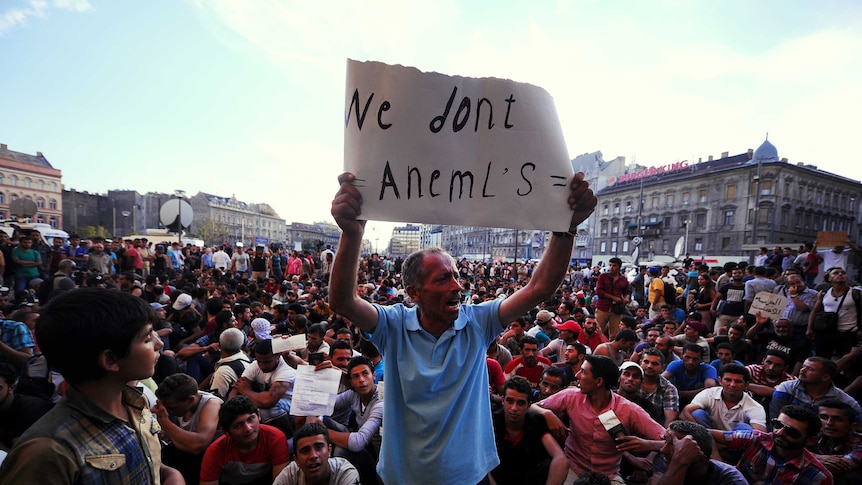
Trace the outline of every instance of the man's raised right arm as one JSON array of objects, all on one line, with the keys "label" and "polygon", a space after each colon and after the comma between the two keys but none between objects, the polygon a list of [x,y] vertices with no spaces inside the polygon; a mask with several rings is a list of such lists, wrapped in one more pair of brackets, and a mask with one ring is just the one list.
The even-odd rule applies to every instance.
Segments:
[{"label": "man's raised right arm", "polygon": [[343,173],[338,177],[340,188],[332,202],[331,212],[342,231],[342,233],[332,267],[329,288],[330,305],[333,311],[346,317],[364,331],[371,332],[376,328],[378,317],[377,309],[367,301],[357,295],[356,288],[360,254],[365,225],[365,221],[357,219],[361,213],[361,196],[352,183],[355,178],[352,173]]}]

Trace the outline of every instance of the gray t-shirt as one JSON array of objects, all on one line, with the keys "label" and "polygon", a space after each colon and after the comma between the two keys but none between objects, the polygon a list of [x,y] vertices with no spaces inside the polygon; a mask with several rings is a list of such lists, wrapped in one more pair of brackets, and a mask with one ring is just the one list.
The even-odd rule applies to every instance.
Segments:
[{"label": "gray t-shirt", "polygon": [[[329,458],[330,476],[329,485],[356,485],[360,484],[358,472],[345,458]],[[304,474],[295,461],[294,461],[282,470],[273,483],[273,485],[305,485],[307,484]]]}]

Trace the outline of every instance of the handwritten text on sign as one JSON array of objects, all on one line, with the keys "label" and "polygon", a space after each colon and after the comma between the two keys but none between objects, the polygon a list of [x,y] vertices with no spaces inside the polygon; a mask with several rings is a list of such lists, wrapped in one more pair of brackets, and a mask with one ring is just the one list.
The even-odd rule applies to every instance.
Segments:
[{"label": "handwritten text on sign", "polygon": [[787,305],[787,298],[782,295],[765,291],[761,291],[756,294],[748,313],[756,315],[759,311],[764,316],[768,316],[773,322],[778,320],[783,313]]},{"label": "handwritten text on sign", "polygon": [[345,100],[345,170],[354,173],[363,198],[362,217],[368,219],[408,222],[555,230],[567,230],[571,216],[567,201],[572,169],[552,98],[540,87],[494,78],[468,78],[421,72],[414,68],[348,60]]}]

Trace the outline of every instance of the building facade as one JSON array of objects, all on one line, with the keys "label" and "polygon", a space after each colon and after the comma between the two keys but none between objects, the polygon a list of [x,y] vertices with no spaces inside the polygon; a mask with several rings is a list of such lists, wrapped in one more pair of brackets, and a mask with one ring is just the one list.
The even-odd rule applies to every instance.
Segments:
[{"label": "building facade", "polygon": [[690,163],[685,161],[645,170],[633,170],[606,180],[606,187],[598,191],[593,265],[615,256],[630,262],[637,243],[640,263],[649,260],[672,261],[680,254],[690,253],[695,260],[703,259],[710,264],[719,264],[726,260],[747,260],[757,246],[788,246],[795,250],[803,241],[815,241],[818,231],[846,231],[854,243],[859,243],[859,205],[862,188],[859,181],[820,170],[816,166],[790,163],[778,157],[777,149],[766,140],[757,150],[730,156],[725,151],[720,159]]},{"label": "building facade", "polygon": [[216,244],[226,241],[232,245],[241,242],[249,246],[259,243],[267,245],[274,243],[284,243],[286,236],[286,223],[267,203],[252,204],[237,200],[235,196],[225,197],[199,192],[189,200],[194,213],[192,224],[188,232],[202,238],[209,244]]},{"label": "building facade", "polygon": [[421,226],[410,224],[404,226],[398,226],[393,228],[390,240],[388,254],[392,257],[405,257],[419,249],[421,237]]},{"label": "building facade", "polygon": [[[286,249],[291,250],[300,250],[319,251],[324,249],[328,246],[336,248],[341,232],[339,227],[333,223],[323,222],[318,222],[310,224],[294,222],[287,226],[286,235]],[[363,255],[372,252],[371,247],[367,240],[363,241]]]},{"label": "building facade", "polygon": [[27,218],[31,222],[44,223],[58,229],[63,229],[63,201],[62,176],[61,171],[54,168],[41,152],[32,155],[10,150],[6,144],[0,144],[0,219],[11,219],[24,218],[24,214],[14,214],[9,205],[19,199],[31,200],[36,206],[36,213]]}]

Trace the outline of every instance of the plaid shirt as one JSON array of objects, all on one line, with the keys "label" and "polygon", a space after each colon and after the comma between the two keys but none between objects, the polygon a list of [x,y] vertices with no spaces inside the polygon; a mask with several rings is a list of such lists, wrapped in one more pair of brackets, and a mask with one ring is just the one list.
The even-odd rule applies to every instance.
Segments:
[{"label": "plaid shirt", "polygon": [[809,448],[813,453],[820,455],[839,455],[854,462],[858,465],[862,462],[862,438],[853,432],[846,441],[840,442],[835,442],[831,439],[821,434],[816,444]]},{"label": "plaid shirt", "polygon": [[[659,409],[663,411],[666,410],[673,410],[679,412],[680,408],[678,389],[672,383],[663,376],[659,376],[659,381],[656,387],[652,392],[647,394],[642,387],[639,393],[646,399]],[[664,415],[662,412],[662,423],[664,419]]]},{"label": "plaid shirt", "polygon": [[65,483],[103,485],[143,485],[160,483],[161,448],[158,438],[159,426],[147,406],[147,401],[138,390],[127,386],[123,392],[123,403],[131,419],[127,422],[114,416],[87,399],[73,387],[69,387],[65,398],[22,435],[0,468],[0,485],[23,483]]},{"label": "plaid shirt", "polygon": [[[0,320],[0,331],[2,331],[2,336],[0,340],[7,345],[12,348],[19,351],[24,350],[29,348],[32,356],[32,349],[36,346],[29,329],[24,323],[11,320]],[[4,357],[0,356],[0,362],[9,361]]]},{"label": "plaid shirt", "polygon": [[744,453],[737,466],[739,470],[751,484],[763,484],[788,485],[792,484],[815,485],[832,485],[833,479],[831,474],[814,456],[810,451],[804,449],[802,454],[790,460],[783,462],[774,455],[772,451],[774,446],[773,434],[754,431],[738,431],[736,432],[725,432],[724,436],[730,449],[745,449]]}]

